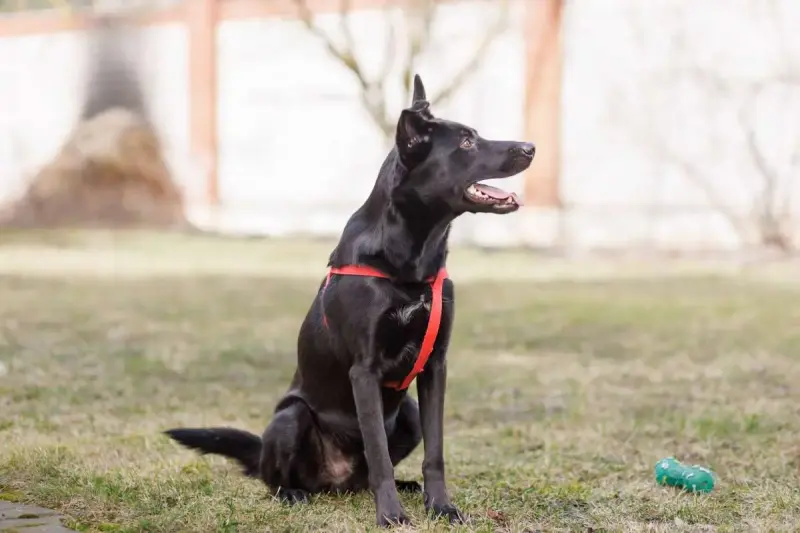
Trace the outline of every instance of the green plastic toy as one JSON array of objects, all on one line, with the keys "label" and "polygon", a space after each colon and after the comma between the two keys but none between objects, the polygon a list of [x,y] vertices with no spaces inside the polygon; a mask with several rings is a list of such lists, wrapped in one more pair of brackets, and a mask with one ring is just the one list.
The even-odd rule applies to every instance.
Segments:
[{"label": "green plastic toy", "polygon": [[703,492],[707,493],[713,490],[715,481],[713,473],[707,468],[697,465],[686,466],[673,457],[668,457],[657,462],[655,466],[655,472],[656,482],[661,485],[678,487],[688,492]]}]

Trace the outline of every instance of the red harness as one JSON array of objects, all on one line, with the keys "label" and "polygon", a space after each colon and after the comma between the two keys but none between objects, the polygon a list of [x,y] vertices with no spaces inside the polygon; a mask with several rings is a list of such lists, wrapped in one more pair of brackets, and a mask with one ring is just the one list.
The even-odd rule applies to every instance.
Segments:
[{"label": "red harness", "polygon": [[[383,386],[399,391],[407,389],[418,374],[422,372],[433,350],[440,327],[442,314],[442,301],[443,283],[447,276],[446,268],[442,268],[435,277],[426,280],[432,287],[432,301],[429,319],[420,350],[412,370],[401,382],[386,382]],[[358,265],[349,265],[341,267],[333,267],[329,269],[323,291],[327,288],[333,275],[345,275],[371,277],[390,279],[388,275],[373,267]],[[327,328],[328,323],[323,309],[323,322]]]}]

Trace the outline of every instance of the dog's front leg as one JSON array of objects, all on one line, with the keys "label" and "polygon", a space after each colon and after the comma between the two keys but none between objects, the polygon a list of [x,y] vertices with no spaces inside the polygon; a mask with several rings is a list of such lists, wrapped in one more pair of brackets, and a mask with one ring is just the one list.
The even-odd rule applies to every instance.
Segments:
[{"label": "dog's front leg", "polygon": [[369,474],[369,483],[375,498],[378,526],[388,526],[394,524],[409,524],[410,520],[406,516],[399,499],[394,477],[394,471],[389,452],[386,432],[384,424],[382,401],[379,378],[368,369],[357,365],[350,370],[350,376],[356,407],[358,420],[362,435]]},{"label": "dog's front leg", "polygon": [[464,517],[456,507],[451,503],[446,486],[443,447],[443,419],[446,384],[446,364],[443,354],[435,354],[428,366],[417,378],[417,384],[424,449],[424,456],[422,468],[424,483],[424,503],[427,511],[437,517],[444,516],[452,523],[464,522]]}]

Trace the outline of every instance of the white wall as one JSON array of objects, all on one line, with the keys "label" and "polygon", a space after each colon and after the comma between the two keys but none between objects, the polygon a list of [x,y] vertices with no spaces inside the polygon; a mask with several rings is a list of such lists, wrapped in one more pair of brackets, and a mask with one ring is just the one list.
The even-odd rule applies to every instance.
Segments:
[{"label": "white wall", "polygon": [[[566,208],[562,213],[527,209],[514,215],[461,217],[454,230],[454,239],[489,245],[508,245],[537,242],[579,248],[645,246],[668,248],[736,248],[742,240],[685,170],[691,167],[719,200],[744,221],[751,220],[752,198],[762,181],[747,151],[733,112],[742,104],[742,79],[765,80],[785,67],[800,79],[800,33],[792,32],[791,20],[800,20],[800,1],[776,0],[787,11],[774,18],[759,0],[582,0],[566,3],[564,35],[562,193]],[[187,192],[193,220],[231,231],[275,234],[305,232],[336,236],[350,213],[365,199],[388,149],[358,101],[356,82],[296,20],[276,19],[222,22],[218,33],[219,85],[219,179],[223,209],[212,211],[203,205],[203,162],[189,153],[187,35],[180,24],[141,30],[135,56],[144,79],[147,101],[177,177]],[[11,198],[33,172],[53,155],[75,123],[84,89],[87,36],[76,32],[0,39],[0,72],[0,94],[6,110],[0,115],[0,197]],[[524,125],[525,38],[519,0],[508,31],[496,41],[481,68],[447,105],[433,112],[475,126],[488,138],[523,138]],[[430,93],[435,93],[469,57],[495,8],[480,1],[443,6],[434,33],[434,45],[418,66]],[[781,195],[793,195],[797,213],[800,208],[797,172],[789,169],[790,144],[800,139],[800,83],[765,91],[756,105],[758,135],[781,178]],[[358,56],[372,73],[379,68],[388,27],[383,12],[363,12],[352,19]],[[691,70],[702,70],[734,82],[721,96]],[[337,16],[323,15],[316,22],[339,39]],[[396,90],[390,97],[395,116],[405,104]],[[789,59],[776,60],[779,35]],[[508,187],[522,191],[521,178],[514,178]]]},{"label": "white wall", "polygon": [[[793,195],[796,207],[800,207],[800,189],[797,185],[800,166],[788,169],[788,148],[800,149],[800,35],[791,26],[800,19],[800,4],[794,0],[776,0],[779,14],[770,13],[764,0],[647,0],[583,0],[567,3],[563,108],[563,195],[571,211],[565,218],[565,237],[570,244],[584,247],[626,245],[637,242],[672,248],[739,247],[741,240],[729,222],[711,206],[702,182],[716,199],[747,223],[751,220],[752,199],[763,182],[746,148],[736,114],[744,99],[742,90],[753,82],[767,82],[776,72],[793,70],[795,85],[764,93],[757,103],[759,140],[780,175],[781,196]],[[725,81],[724,90],[715,89],[711,79]],[[786,58],[778,55],[782,37]]]},{"label": "white wall", "polygon": [[86,71],[85,36],[79,33],[52,34],[0,39],[0,84],[0,101],[4,105],[0,117],[0,194],[4,197],[19,194],[24,189],[25,179],[57,152],[63,139],[69,132],[77,119]]}]

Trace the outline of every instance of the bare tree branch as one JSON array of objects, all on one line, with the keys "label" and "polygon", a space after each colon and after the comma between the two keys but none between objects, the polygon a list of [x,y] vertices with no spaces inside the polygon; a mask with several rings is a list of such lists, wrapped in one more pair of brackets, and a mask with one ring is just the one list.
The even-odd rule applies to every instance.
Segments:
[{"label": "bare tree branch", "polygon": [[384,56],[383,67],[379,76],[381,87],[383,90],[386,80],[390,77],[391,71],[395,61],[397,48],[397,34],[395,26],[392,19],[393,13],[392,9],[385,9],[384,14],[385,22],[388,32],[384,50]]},{"label": "bare tree branch", "polygon": [[744,134],[746,147],[751,158],[762,177],[763,181],[759,197],[754,199],[754,206],[762,240],[767,244],[772,244],[782,249],[788,249],[790,246],[786,238],[782,235],[781,222],[782,214],[777,207],[777,193],[780,181],[780,176],[770,165],[762,150],[757,138],[756,131],[746,114],[744,106],[739,114],[739,119]]},{"label": "bare tree branch", "polygon": [[[790,69],[773,80],[782,85],[796,88],[800,88],[800,69],[798,69],[798,58],[795,54],[798,48],[790,46],[785,32],[776,29],[776,38],[782,59],[781,64],[790,65]],[[789,178],[787,188],[784,192],[776,209],[779,216],[790,222],[792,218],[792,204],[798,180]],[[800,167],[800,136],[795,141],[794,150],[791,157],[787,171],[790,176],[796,176]],[[783,14],[776,0],[769,0],[766,7],[770,12],[772,21],[782,20]]]},{"label": "bare tree branch", "polygon": [[340,0],[340,29],[344,38],[346,50],[351,51],[351,54],[356,48],[355,42],[349,24],[349,14],[351,10],[351,0]]},{"label": "bare tree branch", "polygon": [[508,26],[509,3],[508,0],[495,0],[495,3],[500,4],[500,13],[497,19],[484,35],[478,47],[467,63],[452,77],[450,82],[442,89],[430,100],[432,105],[437,105],[449,99],[468,79],[479,67],[496,37],[504,31]]},{"label": "bare tree branch", "polygon": [[[660,129],[651,115],[641,114],[634,120],[626,120],[626,127],[620,131],[648,151],[655,160],[666,162],[680,169],[689,182],[701,192],[713,210],[723,216],[740,238],[745,239],[750,233],[747,227],[733,209],[727,205],[718,192],[709,181],[703,169],[686,158],[677,150],[670,148],[668,140],[657,133]],[[624,117],[628,107],[626,99],[622,97],[611,100],[610,105],[613,116]]]},{"label": "bare tree branch", "polygon": [[347,68],[356,78],[361,88],[361,100],[367,111],[385,135],[389,135],[393,128],[393,124],[387,123],[385,101],[376,89],[375,84],[368,80],[355,55],[354,40],[347,23],[347,17],[349,13],[349,0],[341,0],[341,5],[340,13],[344,13],[341,26],[345,35],[346,47],[342,49],[332,39],[314,23],[314,15],[308,5],[306,0],[294,0],[300,20],[311,33],[323,42],[329,53]]},{"label": "bare tree branch", "polygon": [[655,139],[650,135],[641,133],[636,136],[640,139],[646,139],[646,147],[656,158],[674,165],[681,170],[685,177],[702,193],[713,210],[725,218],[740,238],[746,239],[750,233],[749,229],[738,214],[722,199],[718,191],[713,187],[704,171],[695,164],[685,158],[676,151],[669,148],[663,139]]},{"label": "bare tree branch", "polygon": [[408,33],[408,53],[402,74],[403,78],[404,101],[409,101],[412,89],[412,83],[419,56],[429,47],[436,11],[436,0],[409,0],[409,6],[404,11],[406,25]]},{"label": "bare tree branch", "polygon": [[[393,16],[396,12],[389,8],[384,10],[387,32],[382,68],[372,80],[357,59],[356,43],[349,24],[349,18],[353,10],[351,0],[339,0],[339,23],[343,43],[339,44],[316,25],[313,13],[306,0],[294,0],[299,19],[308,30],[323,43],[329,53],[355,76],[360,88],[360,100],[373,121],[381,130],[387,139],[392,137],[395,127],[395,121],[389,113],[386,98],[386,88],[391,79],[398,49],[396,21]],[[410,99],[412,83],[419,59],[431,45],[438,0],[408,0],[401,12],[407,29],[408,39],[406,46],[407,54],[400,70],[400,81],[405,101]],[[484,35],[475,52],[467,62],[431,100],[432,104],[440,104],[452,96],[468,79],[480,65],[494,40],[507,26],[509,0],[493,0],[492,5],[500,5],[500,16]]]},{"label": "bare tree branch", "polygon": [[755,102],[763,90],[763,85],[756,90],[750,93],[741,108],[738,114],[738,119],[744,135],[747,148],[750,155],[758,171],[763,175],[765,183],[765,190],[769,190],[772,194],[777,186],[779,179],[778,173],[771,166],[762,150],[757,138],[756,128],[752,123],[751,113],[748,112],[750,102]]},{"label": "bare tree branch", "polygon": [[[758,99],[767,88],[782,85],[792,86],[796,83],[800,83],[800,77],[789,71],[767,77],[742,79],[723,75],[717,72],[696,66],[691,66],[667,73],[670,77],[685,76],[704,85],[715,92],[719,98],[729,98],[738,93],[742,95],[742,103],[737,116],[747,152],[762,180],[758,196],[753,199],[753,206],[762,242],[787,251],[791,248],[791,242],[783,226],[783,221],[788,217],[791,210],[791,197],[787,194],[780,198],[781,173],[773,167],[757,138],[757,127],[753,124],[752,109]],[[793,158],[792,169],[795,165],[795,161],[800,161],[800,148]]]},{"label": "bare tree branch", "polygon": [[[771,70],[749,76],[726,71],[717,64],[698,64],[692,44],[687,38],[687,26],[679,23],[673,28],[671,57],[674,63],[652,77],[653,87],[677,87],[686,80],[705,93],[711,101],[728,102],[738,109],[738,129],[742,145],[735,148],[741,153],[742,149],[752,162],[758,182],[758,193],[750,199],[753,217],[746,225],[744,217],[728,207],[721,194],[713,185],[713,176],[702,165],[684,156],[682,151],[670,149],[665,138],[658,139],[659,127],[641,127],[641,117],[630,122],[640,124],[629,132],[657,158],[675,165],[691,182],[702,190],[712,209],[725,217],[741,237],[749,236],[754,228],[762,245],[778,248],[785,252],[792,251],[793,245],[787,221],[791,213],[791,196],[782,184],[791,185],[794,170],[800,163],[800,140],[791,158],[791,167],[787,174],[776,161],[771,160],[761,139],[755,113],[757,100],[764,94],[775,89],[788,90],[796,94],[800,86],[800,74],[780,27],[781,13],[777,3],[772,0],[768,3],[760,0],[753,2],[752,8],[761,10],[758,14],[769,18],[775,26],[771,36],[775,41],[775,62],[764,67],[775,66]],[[643,40],[648,38],[646,28],[639,35]],[[713,145],[727,140],[718,138]],[[738,138],[726,141],[738,144]],[[620,114],[627,112],[622,108]]]},{"label": "bare tree branch", "polygon": [[[786,191],[783,197],[780,208],[783,216],[791,221],[796,221],[796,217],[793,217],[793,201],[798,187],[797,182],[799,180],[790,180]],[[788,171],[793,176],[798,175],[798,170],[800,170],[800,138],[797,138],[795,144],[794,152],[793,152]]]}]

